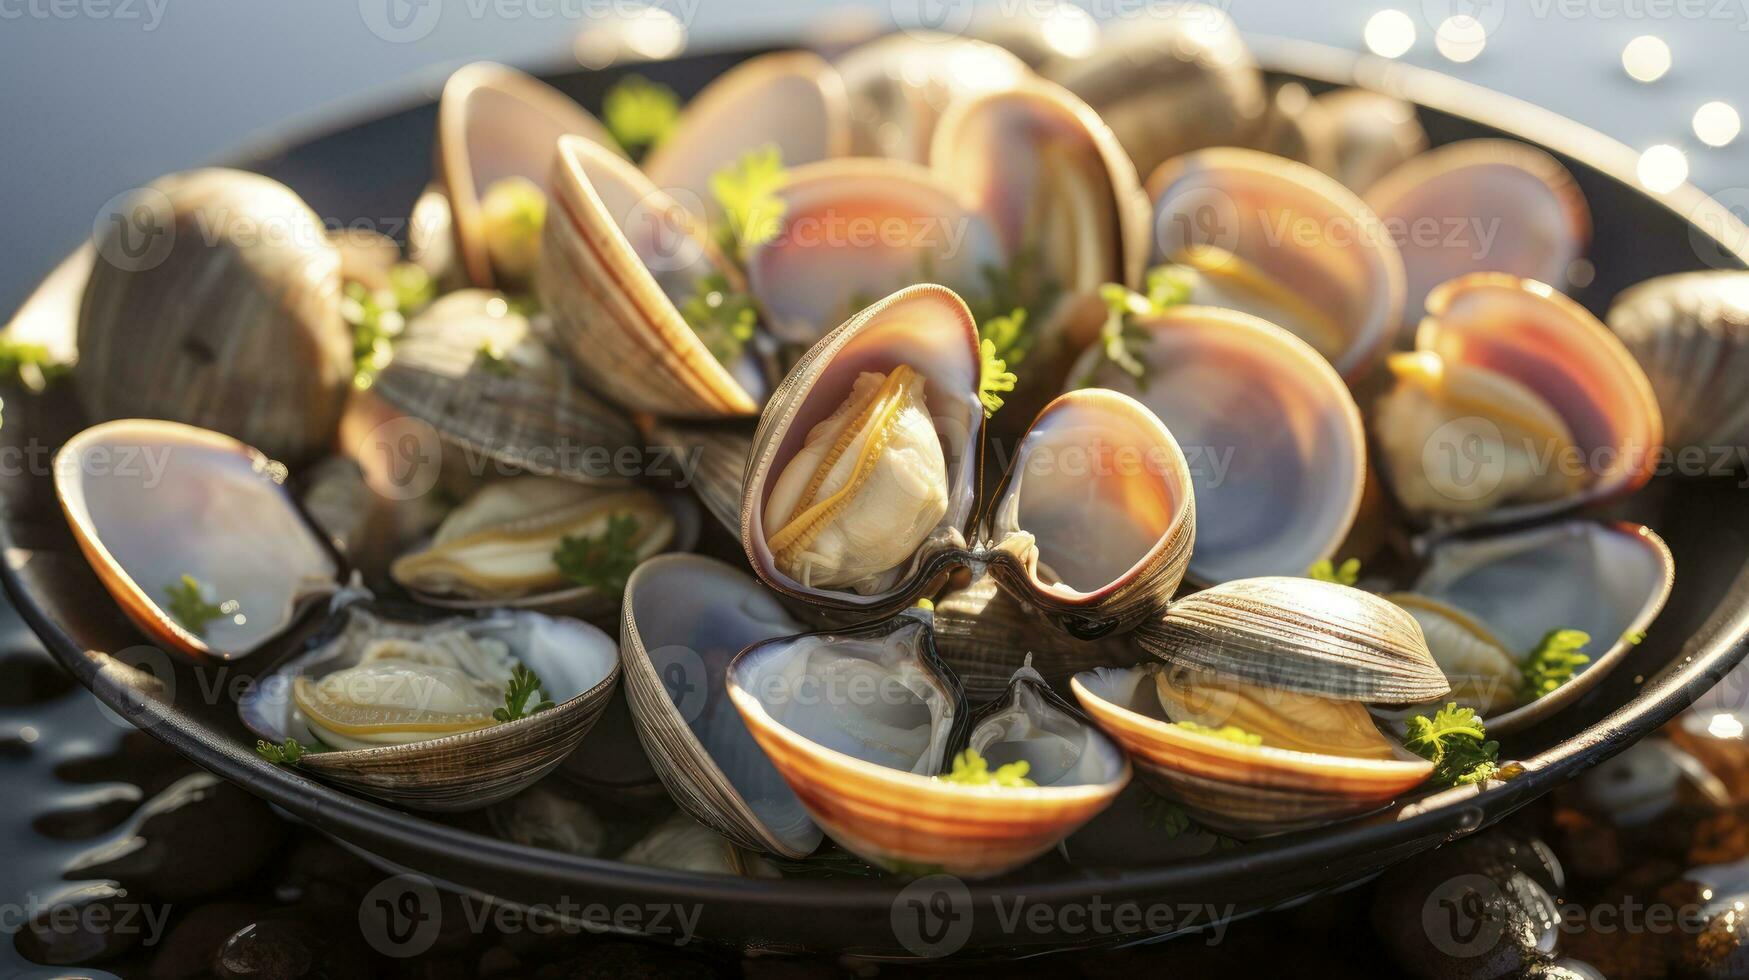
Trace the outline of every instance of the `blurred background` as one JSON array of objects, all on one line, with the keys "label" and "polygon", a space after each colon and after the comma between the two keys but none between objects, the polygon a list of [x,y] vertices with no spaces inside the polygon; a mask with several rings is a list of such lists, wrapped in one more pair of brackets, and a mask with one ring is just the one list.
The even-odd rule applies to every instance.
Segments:
[{"label": "blurred background", "polygon": [[[292,131],[417,98],[435,98],[442,79],[458,64],[485,57],[532,67],[590,60],[590,34],[635,24],[630,42],[650,56],[814,35],[841,35],[889,23],[953,26],[980,12],[1046,2],[1035,0],[653,0],[654,13],[636,0],[338,0],[326,3],[287,3],[274,0],[0,0],[0,170],[10,177],[0,194],[11,238],[0,274],[0,309],[12,310],[58,259],[87,236],[106,200],[168,172],[215,160],[289,126]],[[1689,179],[1749,217],[1749,136],[1739,135],[1740,113],[1749,112],[1749,0],[1396,0],[1395,4],[1325,0],[1216,0],[1247,33],[1308,40],[1428,67],[1525,99],[1595,128],[1641,153],[1641,180],[1659,189]],[[1144,16],[1153,0],[1078,0],[1090,19]],[[1061,32],[1062,44],[1090,43],[1085,20],[1071,10]]]}]

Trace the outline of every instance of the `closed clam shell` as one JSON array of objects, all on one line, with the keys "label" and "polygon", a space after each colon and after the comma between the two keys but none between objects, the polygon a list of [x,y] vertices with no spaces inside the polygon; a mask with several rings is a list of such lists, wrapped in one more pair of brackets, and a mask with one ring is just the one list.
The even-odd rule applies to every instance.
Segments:
[{"label": "closed clam shell", "polygon": [[1321,94],[1314,98],[1331,133],[1332,158],[1328,172],[1357,194],[1365,194],[1382,177],[1428,148],[1428,138],[1417,117],[1415,107],[1410,103],[1386,94],[1358,88],[1347,88]]},{"label": "closed clam shell", "polygon": [[1317,825],[1378,809],[1421,784],[1432,773],[1432,764],[1403,752],[1396,759],[1354,758],[1236,742],[1186,729],[1169,721],[1156,692],[1158,676],[1173,669],[1156,663],[1130,668],[1101,668],[1076,675],[1071,684],[1078,700],[1094,721],[1125,749],[1142,778],[1156,790],[1182,803],[1202,825],[1242,837],[1254,837]]},{"label": "closed clam shell", "polygon": [[1142,647],[1171,665],[1208,672],[1262,688],[1377,704],[1396,704],[1429,701],[1449,693],[1450,686],[1427,649],[1420,627],[1406,611],[1379,596],[1349,587],[1307,578],[1264,577],[1231,581],[1178,599],[1162,619],[1138,629],[1137,638]]},{"label": "closed clam shell", "polygon": [[1572,263],[1582,256],[1591,236],[1591,221],[1587,203],[1571,174],[1546,152],[1512,140],[1478,139],[1447,144],[1416,156],[1377,181],[1365,193],[1366,202],[1384,223],[1386,232],[1400,247],[1407,276],[1406,327],[1412,327],[1431,291],[1445,281],[1471,272],[1494,271],[1563,286]]},{"label": "closed clam shell", "polygon": [[791,168],[850,153],[851,137],[849,101],[843,81],[831,65],[811,51],[785,51],[754,57],[716,78],[687,105],[671,134],[651,150],[642,167],[655,185],[679,199],[714,202],[709,179],[717,171],[766,146],[779,148],[784,165]]},{"label": "closed clam shell", "polygon": [[748,645],[804,629],[756,581],[721,561],[690,555],[669,555],[646,561],[629,579],[621,617],[621,652],[627,694],[638,736],[657,773],[677,803],[690,814],[742,846],[794,858],[805,857],[818,846],[822,834],[753,739],[726,694],[724,684],[730,660]]},{"label": "closed clam shell", "polygon": [[393,360],[378,374],[371,390],[401,413],[430,425],[441,439],[464,450],[524,471],[598,484],[621,483],[626,478],[612,466],[615,454],[642,445],[635,428],[620,412],[584,391],[570,368],[522,314],[511,309],[501,293],[472,289],[446,294],[409,322],[396,341]]},{"label": "closed clam shell", "polygon": [[[1472,523],[1500,523],[1547,515],[1633,492],[1651,479],[1664,438],[1662,416],[1650,382],[1623,344],[1579,304],[1544,284],[1497,273],[1475,273],[1442,285],[1428,299],[1428,315],[1417,332],[1416,349],[1450,364],[1474,366],[1502,376],[1532,392],[1558,413],[1573,442],[1545,464],[1580,477],[1576,491],[1554,500],[1506,504],[1471,518]],[[1399,480],[1428,464],[1428,451],[1416,443],[1398,457],[1386,456],[1387,473]],[[1484,465],[1464,493],[1482,493],[1499,475]],[[1546,453],[1549,446],[1532,446],[1534,453]],[[1486,404],[1475,409],[1486,420]]]},{"label": "closed clam shell", "polygon": [[353,374],[351,333],[341,317],[341,258],[317,215],[292,190],[268,178],[235,170],[205,169],[160,178],[133,199],[124,221],[118,220],[102,233],[78,314],[77,338],[80,366],[74,380],[85,412],[96,421],[133,417],[161,418],[224,432],[282,460],[299,461],[320,456],[334,436]]},{"label": "closed clam shell", "polygon": [[[177,423],[151,420],[119,420],[90,427],[67,442],[55,456],[55,491],[82,552],[119,607],[152,641],[193,657],[226,660],[250,654],[282,633],[313,604],[337,591],[340,568],[328,545],[306,520],[282,485],[286,471],[254,449],[219,433]],[[186,576],[195,579],[204,603],[218,607],[205,624],[185,623],[175,615],[171,592]]]},{"label": "closed clam shell", "polygon": [[580,136],[606,148],[618,146],[596,119],[566,95],[531,76],[499,64],[478,61],[454,72],[445,84],[440,100],[436,144],[436,180],[448,201],[449,221],[458,263],[472,285],[489,289],[496,284],[480,204],[488,189],[501,180],[520,177],[545,188],[551,171],[554,142],[564,135]]},{"label": "closed clam shell", "polygon": [[1046,63],[1041,72],[1090,104],[1113,129],[1140,172],[1146,174],[1168,158],[1205,147],[1242,144],[1265,112],[1266,95],[1261,74],[1233,21],[1217,7],[1183,2],[1163,8],[1144,18],[1127,19],[1104,35],[1100,44],[1086,54],[1065,56]]},{"label": "closed clam shell", "polygon": [[1025,602],[999,586],[994,578],[986,573],[963,588],[954,589],[934,600],[935,643],[943,660],[962,682],[969,703],[984,704],[1004,692],[1014,672],[1029,659],[1047,684],[1065,688],[1072,674],[1095,667],[1134,663],[1148,656],[1125,637],[1107,637],[1096,640],[1080,640],[1054,627]]},{"label": "closed clam shell", "polygon": [[1322,172],[1335,174],[1336,132],[1323,104],[1299,82],[1288,81],[1272,85],[1269,90],[1266,112],[1246,144],[1253,148],[1315,167]]},{"label": "closed clam shell", "polygon": [[1458,608],[1486,627],[1520,664],[1550,630],[1581,629],[1592,638],[1584,651],[1590,661],[1552,693],[1485,718],[1490,735],[1506,735],[1537,723],[1579,700],[1602,680],[1639,643],[1661,611],[1673,587],[1675,571],[1669,548],[1652,529],[1629,523],[1570,520],[1503,534],[1446,540],[1432,546],[1428,562],[1411,586],[1411,593]]},{"label": "closed clam shell", "polygon": [[848,51],[834,63],[847,88],[852,120],[852,154],[864,157],[881,157],[921,164],[927,162],[933,131],[942,112],[952,103],[984,91],[999,90],[1015,84],[1030,74],[1025,64],[1008,51],[984,41],[943,33],[910,30],[884,35]]},{"label": "closed clam shell", "polygon": [[1187,569],[1191,579],[1207,584],[1262,575],[1302,574],[1313,562],[1333,556],[1354,525],[1365,488],[1366,444],[1360,412],[1340,375],[1312,347],[1286,331],[1253,316],[1229,310],[1179,306],[1135,320],[1146,340],[1131,347],[1146,368],[1146,387],[1091,349],[1070,374],[1130,395],[1156,414],[1186,450],[1198,511],[1197,541]]},{"label": "closed clam shell", "polygon": [[721,526],[733,535],[739,535],[744,476],[752,450],[753,434],[750,427],[738,423],[696,424],[654,420],[646,427],[651,443],[667,453],[667,460],[649,469],[667,471],[645,473],[646,478],[677,489],[689,488]]},{"label": "closed clam shell", "polygon": [[1190,303],[1237,308],[1267,318],[1312,344],[1350,381],[1363,377],[1379,362],[1395,333],[1404,307],[1404,261],[1371,209],[1333,179],[1307,165],[1252,150],[1217,147],[1169,160],[1150,175],[1146,185],[1154,203],[1155,260],[1192,263],[1201,277]]},{"label": "closed clam shell", "polygon": [[543,303],[552,316],[556,332],[589,390],[604,394],[624,409],[680,418],[706,419],[753,415],[763,390],[756,365],[737,363],[733,369],[720,364],[676,308],[708,275],[724,275],[734,287],[740,278],[705,237],[701,220],[660,190],[632,164],[588,140],[560,138],[550,180],[555,201],[544,226],[538,283]]},{"label": "closed clam shell", "polygon": [[1668,444],[1673,448],[1700,447],[1736,447],[1749,445],[1749,274],[1735,269],[1680,273],[1648,280],[1623,291],[1612,303],[1606,319],[1610,328],[1624,343],[1646,373],[1663,413]]},{"label": "closed clam shell", "polygon": [[[477,809],[505,799],[538,781],[578,747],[613,694],[620,671],[613,638],[587,623],[526,612],[502,613],[482,618],[418,622],[396,619],[349,606],[338,628],[319,638],[309,651],[289,661],[253,687],[238,702],[242,720],[256,735],[276,745],[291,737],[307,747],[297,770],[392,804],[418,810],[449,812]],[[383,638],[414,639],[449,630],[461,630],[477,640],[491,638],[504,642],[513,656],[537,674],[555,707],[525,717],[459,734],[404,744],[336,751],[309,751],[317,743],[290,693],[297,677],[317,678],[357,663],[368,644]]]},{"label": "closed clam shell", "polygon": [[[964,304],[950,291],[934,284],[907,288],[875,303],[824,337],[805,354],[773,395],[760,420],[747,470],[740,516],[741,542],[756,575],[775,590],[828,609],[870,617],[890,615],[910,605],[967,547],[965,535],[974,510],[983,414],[977,395],[980,361],[976,329]],[[947,497],[945,512],[911,559],[896,569],[891,586],[865,595],[848,589],[814,589],[780,570],[768,541],[778,529],[765,526],[768,498],[817,425],[841,409],[860,378],[872,373],[895,376],[901,367],[913,371],[938,440],[946,471]]]},{"label": "closed clam shell", "polygon": [[1172,434],[1150,410],[1125,394],[1098,388],[1065,393],[1044,408],[1021,442],[986,520],[989,569],[995,578],[1077,639],[1093,639],[1158,618],[1183,578],[1197,533],[1196,506],[1188,463]]},{"label": "closed clam shell", "polygon": [[793,168],[776,196],[785,206],[781,226],[775,237],[747,249],[748,286],[764,313],[766,326],[777,337],[792,344],[810,344],[875,299],[917,282],[940,282],[961,291],[979,284],[984,267],[1004,265],[1002,246],[988,218],[964,202],[957,187],[941,175],[902,161],[852,158]]}]

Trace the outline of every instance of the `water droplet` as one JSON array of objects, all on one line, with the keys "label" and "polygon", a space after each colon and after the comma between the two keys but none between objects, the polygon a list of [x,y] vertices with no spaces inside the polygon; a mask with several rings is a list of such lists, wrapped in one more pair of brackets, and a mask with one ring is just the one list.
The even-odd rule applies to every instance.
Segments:
[{"label": "water droplet", "polygon": [[1475,17],[1465,14],[1458,14],[1445,19],[1436,30],[1435,43],[1440,54],[1456,63],[1467,63],[1478,57],[1485,48],[1487,31],[1485,26]]},{"label": "water droplet", "polygon": [[1640,182],[1647,188],[1656,192],[1668,192],[1680,186],[1688,177],[1688,166],[1686,158],[1680,149],[1668,144],[1657,144],[1645,150],[1640,157],[1637,169]]},{"label": "water droplet", "polygon": [[1387,58],[1396,58],[1407,52],[1416,41],[1416,29],[1414,21],[1404,12],[1396,9],[1385,9],[1376,13],[1367,21],[1364,31],[1364,40],[1367,48],[1375,54]]},{"label": "water droplet", "polygon": [[1701,106],[1694,115],[1692,123],[1694,131],[1701,141],[1712,147],[1722,147],[1728,145],[1738,136],[1741,129],[1741,119],[1736,109],[1723,101],[1712,101]]},{"label": "water droplet", "polygon": [[1668,44],[1654,35],[1641,35],[1633,39],[1625,46],[1622,56],[1622,64],[1629,76],[1640,82],[1651,83],[1661,78],[1670,70],[1672,58]]}]

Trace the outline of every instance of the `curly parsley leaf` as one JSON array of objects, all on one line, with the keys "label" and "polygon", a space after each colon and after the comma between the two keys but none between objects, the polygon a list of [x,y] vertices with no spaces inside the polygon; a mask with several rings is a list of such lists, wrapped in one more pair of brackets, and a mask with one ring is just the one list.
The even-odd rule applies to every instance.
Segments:
[{"label": "curly parsley leaf", "polygon": [[257,754],[270,763],[283,766],[295,766],[308,751],[294,739],[289,737],[281,744],[275,744],[262,740],[257,740],[255,748]]},{"label": "curly parsley leaf", "polygon": [[951,773],[935,777],[943,781],[976,786],[993,786],[1009,788],[1030,787],[1038,785],[1026,776],[1031,765],[1026,761],[1020,760],[1000,766],[992,772],[988,767],[988,763],[976,750],[968,748],[954,756]]},{"label": "curly parsley leaf", "polygon": [[1353,587],[1358,583],[1360,574],[1360,561],[1354,557],[1337,564],[1332,559],[1322,559],[1312,564],[1307,571],[1307,577],[1320,581]]},{"label": "curly parsley leaf", "polygon": [[724,214],[724,222],[717,235],[725,253],[743,260],[748,249],[777,237],[788,204],[777,194],[789,180],[780,149],[775,145],[767,145],[747,153],[737,161],[717,170],[710,178],[711,191]]},{"label": "curly parsley leaf", "polygon": [[167,610],[187,631],[201,637],[210,622],[227,614],[221,605],[206,601],[200,583],[192,575],[184,574],[175,582],[164,588],[168,598]]},{"label": "curly parsley leaf", "polygon": [[749,295],[734,289],[724,273],[712,272],[700,278],[695,284],[693,294],[680,303],[679,312],[717,361],[726,366],[737,360],[753,337],[757,320],[757,311]]},{"label": "curly parsley leaf", "polygon": [[627,579],[638,563],[636,541],[640,526],[636,518],[625,514],[616,514],[609,518],[605,528],[596,535],[564,536],[553,554],[553,560],[563,575],[577,584],[595,588],[612,595],[623,594]]},{"label": "curly parsley leaf", "polygon": [[1017,376],[1008,370],[1005,362],[997,355],[993,341],[984,338],[980,343],[981,367],[980,371],[979,396],[986,418],[993,416],[1004,404],[1002,393],[1012,392],[1017,384]]},{"label": "curly parsley leaf", "polygon": [[[539,676],[525,665],[517,663],[506,686],[504,707],[494,709],[493,718],[501,723],[515,721],[554,708],[554,703],[545,696]],[[541,695],[532,708],[528,707],[530,700],[536,700],[536,695]]]},{"label": "curly parsley leaf", "polygon": [[1549,631],[1521,665],[1522,679],[1519,690],[1520,702],[1534,701],[1553,692],[1573,678],[1580,668],[1589,662],[1590,657],[1582,652],[1591,639],[1588,633],[1574,629],[1558,629]]},{"label": "curly parsley leaf", "polygon": [[[1060,284],[1045,275],[1040,262],[1041,251],[1034,245],[1021,247],[1006,266],[984,265],[980,270],[983,289],[967,291],[967,302],[982,335],[995,343],[998,355],[1011,366],[1019,366],[1035,346],[1036,318],[1031,315],[1050,310],[1063,292]],[[925,275],[920,281],[932,281],[933,275]]]},{"label": "curly parsley leaf", "polygon": [[633,73],[623,79],[607,92],[603,104],[603,121],[616,141],[628,151],[639,151],[655,147],[667,138],[676,127],[680,110],[679,98],[671,88]]},{"label": "curly parsley leaf", "polygon": [[1231,725],[1216,727],[1206,726],[1192,721],[1182,721],[1174,723],[1179,727],[1191,732],[1205,736],[1250,746],[1262,745],[1262,736]]},{"label": "curly parsley leaf", "polygon": [[1416,716],[1408,720],[1404,747],[1435,764],[1432,779],[1442,784],[1452,786],[1480,783],[1499,773],[1497,741],[1487,740],[1483,722],[1472,708],[1460,708],[1454,701],[1430,716]]}]

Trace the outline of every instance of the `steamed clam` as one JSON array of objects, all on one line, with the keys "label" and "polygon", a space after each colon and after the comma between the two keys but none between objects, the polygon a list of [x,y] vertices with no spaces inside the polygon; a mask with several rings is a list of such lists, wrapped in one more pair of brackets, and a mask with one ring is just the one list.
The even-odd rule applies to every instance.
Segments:
[{"label": "steamed clam", "polygon": [[1697,448],[1713,453],[1749,445],[1749,328],[1749,272],[1716,270],[1675,274],[1646,281],[1622,292],[1612,303],[1606,321],[1646,372],[1663,413],[1669,447],[1678,450]]},{"label": "steamed clam", "polygon": [[1414,106],[1390,95],[1359,88],[1347,88],[1321,94],[1314,99],[1330,132],[1332,158],[1328,172],[1355,193],[1363,195],[1385,175],[1427,149],[1428,138],[1417,117]]},{"label": "steamed clam", "polygon": [[310,607],[339,590],[340,567],[329,546],[306,521],[283,486],[285,470],[252,448],[221,434],[173,422],[122,419],[94,426],[69,440],[55,458],[55,489],[77,542],[101,582],[132,621],[152,640],[191,656],[230,659],[254,652],[282,633]]},{"label": "steamed clam", "polygon": [[428,546],[400,556],[389,569],[394,580],[424,602],[458,608],[487,608],[504,605],[583,612],[611,608],[618,601],[617,584],[635,564],[672,546],[682,528],[671,508],[659,496],[637,487],[592,487],[553,477],[519,476],[489,483],[455,509],[438,526]]},{"label": "steamed clam", "polygon": [[[611,638],[587,623],[523,612],[430,622],[395,619],[354,605],[306,651],[251,687],[238,706],[245,724],[271,746],[298,744],[298,769],[396,804],[424,810],[469,810],[495,803],[536,782],[578,746],[613,693],[620,669]],[[522,695],[515,715],[508,714],[513,691]]]},{"label": "steamed clam", "polygon": [[319,457],[333,438],[353,375],[352,338],[341,316],[341,257],[318,216],[292,190],[268,178],[235,170],[208,169],[167,176],[148,186],[97,242],[97,255],[78,312],[77,339],[80,366],[74,381],[86,413],[95,420],[151,416],[219,430],[284,461]]},{"label": "steamed clam", "polygon": [[1246,837],[1282,832],[1375,809],[1422,783],[1433,765],[1409,753],[1375,725],[1365,706],[1429,701],[1448,692],[1448,684],[1430,655],[1415,619],[1389,602],[1358,590],[1306,579],[1241,579],[1185,598],[1140,637],[1143,645],[1165,662],[1126,669],[1101,668],[1075,676],[1074,691],[1088,713],[1129,752],[1145,779],[1211,828]]},{"label": "steamed clam", "polygon": [[911,31],[886,35],[855,48],[838,58],[835,65],[847,88],[852,122],[852,153],[857,156],[879,157],[921,164],[927,161],[933,133],[942,112],[952,103],[984,91],[998,91],[1014,85],[1031,74],[1025,64],[1009,52],[988,42],[946,34]]},{"label": "steamed clam", "polygon": [[917,286],[877,302],[824,338],[800,361],[762,418],[747,476],[742,514],[742,543],[756,573],[776,590],[827,610],[889,615],[939,587],[939,578],[955,565],[987,565],[999,581],[1072,632],[1087,639],[1132,626],[1162,608],[1183,574],[1195,527],[1188,469],[1176,443],[1154,415],[1128,397],[1104,389],[1070,393],[1043,409],[1022,441],[982,528],[971,528],[983,418],[977,337],[964,303],[941,286]]},{"label": "steamed clam", "polygon": [[1550,513],[1630,492],[1650,479],[1656,450],[1663,441],[1661,414],[1648,380],[1623,345],[1581,306],[1543,284],[1494,273],[1476,273],[1442,285],[1428,299],[1428,316],[1417,333],[1415,352],[1393,356],[1389,364],[1396,383],[1375,404],[1373,432],[1381,453],[1381,464],[1398,499],[1411,513],[1493,521]]}]

